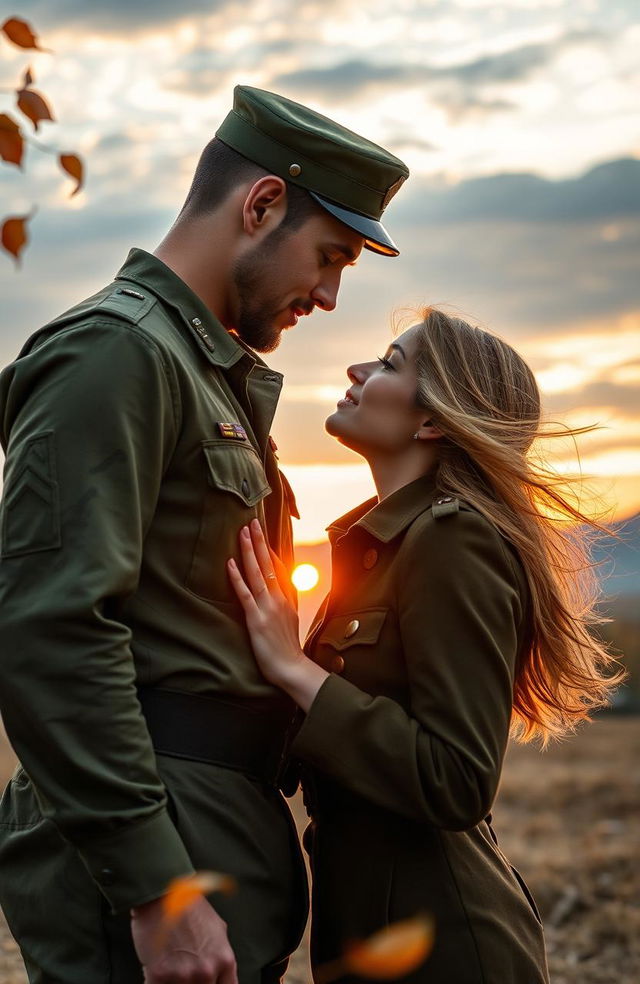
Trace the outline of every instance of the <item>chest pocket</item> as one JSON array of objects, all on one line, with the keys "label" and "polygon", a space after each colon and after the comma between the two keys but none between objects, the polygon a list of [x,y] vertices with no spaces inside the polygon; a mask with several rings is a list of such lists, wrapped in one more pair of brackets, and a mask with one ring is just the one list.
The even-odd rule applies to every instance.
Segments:
[{"label": "chest pocket", "polygon": [[398,699],[403,674],[398,644],[393,632],[392,615],[386,606],[357,610],[330,618],[318,632],[316,641],[312,646],[312,654],[315,661],[325,669],[331,672],[342,674],[351,682],[373,696],[381,694]]},{"label": "chest pocket", "polygon": [[377,644],[387,613],[387,608],[380,608],[337,616],[330,619],[320,634],[317,643],[318,647],[328,646],[333,652],[342,652],[356,646],[371,646]]},{"label": "chest pocket", "polygon": [[229,557],[239,558],[238,535],[241,527],[258,515],[259,503],[272,491],[257,453],[249,443],[221,440],[202,442],[203,465],[206,480],[199,532],[186,584],[190,591],[208,600],[229,601],[235,598],[227,576],[226,563]]}]

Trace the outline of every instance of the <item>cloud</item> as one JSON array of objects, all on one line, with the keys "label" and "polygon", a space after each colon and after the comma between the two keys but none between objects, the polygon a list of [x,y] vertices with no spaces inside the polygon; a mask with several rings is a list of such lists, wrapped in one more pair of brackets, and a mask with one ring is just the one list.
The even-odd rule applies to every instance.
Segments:
[{"label": "cloud", "polygon": [[640,159],[626,158],[599,164],[578,177],[559,180],[546,179],[530,173],[499,174],[463,181],[452,187],[425,179],[415,181],[397,198],[393,208],[394,222],[400,225],[486,221],[533,222],[590,222],[596,220],[623,218],[640,215]]},{"label": "cloud", "polygon": [[[579,407],[614,408],[620,412],[638,416],[640,412],[640,402],[638,385],[620,385],[603,378],[571,392],[555,393],[551,396],[547,396],[545,401],[550,410],[562,412]],[[638,444],[637,432],[632,436],[628,436],[623,443],[630,446]],[[613,435],[608,443],[622,443]]]},{"label": "cloud", "polygon": [[401,62],[389,62],[355,58],[316,67],[304,67],[277,74],[270,80],[274,87],[308,95],[358,98],[370,89],[421,85],[426,87],[431,101],[442,108],[457,121],[466,116],[513,109],[512,102],[503,98],[483,97],[478,90],[488,86],[494,87],[527,80],[535,71],[548,65],[560,54],[573,46],[587,42],[604,42],[606,36],[596,30],[577,30],[567,32],[554,41],[521,45],[502,52],[444,66],[405,59]]},{"label": "cloud", "polygon": [[33,20],[41,36],[47,28],[56,29],[63,27],[80,28],[86,33],[90,30],[98,31],[103,34],[124,36],[130,31],[148,31],[150,27],[155,28],[193,16],[212,14],[232,4],[234,0],[180,0],[180,4],[172,0],[111,0],[107,3],[95,3],[84,0],[27,0],[20,5],[20,16]]}]

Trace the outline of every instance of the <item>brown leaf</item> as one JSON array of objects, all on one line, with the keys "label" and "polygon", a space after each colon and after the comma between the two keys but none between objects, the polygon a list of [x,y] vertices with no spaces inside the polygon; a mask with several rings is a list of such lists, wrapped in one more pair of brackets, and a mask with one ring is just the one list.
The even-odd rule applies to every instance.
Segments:
[{"label": "brown leaf", "polygon": [[84,166],[82,161],[76,154],[60,154],[58,159],[60,165],[64,171],[77,181],[76,186],[69,197],[72,197],[80,191],[82,187],[84,178]]},{"label": "brown leaf", "polygon": [[26,71],[24,76],[23,89],[31,85],[32,85],[35,80],[30,67]]},{"label": "brown leaf", "polygon": [[39,122],[43,120],[53,120],[54,118],[50,108],[42,95],[35,90],[24,88],[18,92],[18,100],[17,104],[22,113],[28,117],[32,122],[37,132]]},{"label": "brown leaf", "polygon": [[2,225],[1,236],[2,245],[5,250],[15,257],[18,265],[20,261],[20,253],[28,241],[26,227],[26,223],[32,218],[32,214],[24,216],[13,216],[6,219]]},{"label": "brown leaf", "polygon": [[6,162],[15,164],[19,167],[21,167],[24,145],[19,126],[12,118],[6,114],[0,114],[0,158]]},{"label": "brown leaf", "polygon": [[421,915],[388,926],[362,942],[352,944],[344,954],[343,961],[348,972],[366,978],[380,980],[390,980],[405,976],[422,964],[431,951],[434,939],[433,922],[429,916]]},{"label": "brown leaf", "polygon": [[42,51],[46,51],[51,49],[44,49],[39,46],[37,37],[27,22],[18,18],[9,18],[4,23],[0,29],[10,41],[19,47],[26,49],[33,49]]},{"label": "brown leaf", "polygon": [[209,871],[200,871],[192,875],[175,879],[171,882],[163,899],[163,916],[166,924],[174,923],[197,899],[204,895],[214,892],[221,892],[225,894],[234,893],[236,886],[235,880],[231,876]]}]

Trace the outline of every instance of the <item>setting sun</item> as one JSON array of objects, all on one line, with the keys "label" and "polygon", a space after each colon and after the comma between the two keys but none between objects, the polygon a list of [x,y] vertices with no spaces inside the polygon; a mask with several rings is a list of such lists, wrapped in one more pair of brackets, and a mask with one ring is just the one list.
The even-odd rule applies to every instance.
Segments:
[{"label": "setting sun", "polygon": [[319,573],[317,568],[311,564],[305,563],[297,566],[292,573],[291,579],[297,590],[302,592],[311,590],[318,584],[319,578]]}]

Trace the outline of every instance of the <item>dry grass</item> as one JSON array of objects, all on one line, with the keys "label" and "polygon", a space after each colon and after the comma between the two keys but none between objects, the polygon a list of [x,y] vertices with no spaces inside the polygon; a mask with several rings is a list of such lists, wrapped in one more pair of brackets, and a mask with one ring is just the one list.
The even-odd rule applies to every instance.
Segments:
[{"label": "dry grass", "polygon": [[[494,824],[503,850],[524,875],[536,897],[545,922],[552,984],[637,984],[640,977],[640,720],[636,718],[602,718],[572,739],[541,753],[530,747],[514,746],[509,751],[499,797],[494,810]],[[0,927],[0,981],[4,984],[26,984],[17,949],[3,923]],[[286,984],[306,984],[308,977],[306,952],[303,946],[292,962]],[[11,767],[11,754],[0,745],[0,775],[4,779]],[[302,824],[301,808],[296,804],[297,817]]]}]

